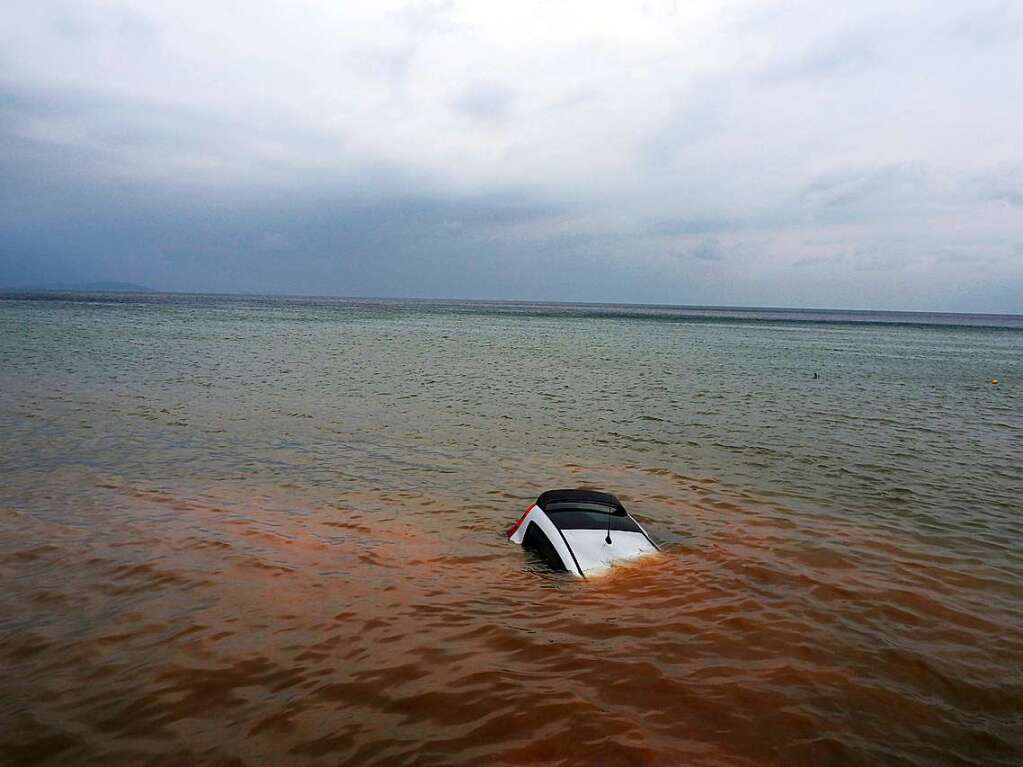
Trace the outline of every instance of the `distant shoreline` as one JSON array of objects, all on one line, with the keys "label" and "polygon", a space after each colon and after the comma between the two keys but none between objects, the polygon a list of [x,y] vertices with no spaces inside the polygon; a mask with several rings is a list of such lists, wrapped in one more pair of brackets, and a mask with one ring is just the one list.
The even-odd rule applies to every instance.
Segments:
[{"label": "distant shoreline", "polygon": [[85,283],[53,283],[15,287],[0,287],[0,292],[57,292],[80,293],[100,292],[117,293],[162,293],[162,291],[145,286],[126,282],[104,281]]}]

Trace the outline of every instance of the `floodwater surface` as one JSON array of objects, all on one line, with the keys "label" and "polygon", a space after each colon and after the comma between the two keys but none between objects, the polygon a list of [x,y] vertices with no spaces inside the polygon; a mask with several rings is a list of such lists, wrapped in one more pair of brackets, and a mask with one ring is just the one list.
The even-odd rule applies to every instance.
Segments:
[{"label": "floodwater surface", "polygon": [[[0,764],[620,765],[1019,765],[1023,752],[1023,319],[847,313],[169,296],[6,295],[0,312]],[[587,582],[547,571],[502,535],[541,490],[585,486],[615,492],[665,550],[655,558]]]}]

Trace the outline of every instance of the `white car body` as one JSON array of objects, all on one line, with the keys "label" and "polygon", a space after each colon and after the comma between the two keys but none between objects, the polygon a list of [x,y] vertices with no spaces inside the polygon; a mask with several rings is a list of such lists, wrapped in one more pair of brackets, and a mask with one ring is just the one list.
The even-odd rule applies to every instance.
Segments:
[{"label": "white car body", "polygon": [[615,496],[591,491],[560,490],[543,493],[508,532],[509,541],[535,550],[554,567],[584,578],[605,573],[617,563],[632,561],[657,552],[658,548],[635,519],[630,516]]}]

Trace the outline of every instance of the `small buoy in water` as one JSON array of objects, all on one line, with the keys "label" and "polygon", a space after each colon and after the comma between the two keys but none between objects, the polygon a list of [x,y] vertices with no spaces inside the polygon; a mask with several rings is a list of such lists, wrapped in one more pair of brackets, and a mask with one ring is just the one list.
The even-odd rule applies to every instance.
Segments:
[{"label": "small buoy in water", "polygon": [[997,385],[999,382],[997,378],[993,378],[991,381],[992,386],[993,385]]}]

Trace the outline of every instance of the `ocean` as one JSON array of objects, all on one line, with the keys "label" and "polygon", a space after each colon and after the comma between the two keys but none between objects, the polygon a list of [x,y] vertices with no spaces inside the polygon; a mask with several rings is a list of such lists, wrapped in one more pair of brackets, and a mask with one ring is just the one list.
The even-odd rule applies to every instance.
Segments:
[{"label": "ocean", "polygon": [[[226,296],[7,292],[0,302],[0,764],[620,765],[1020,765],[1023,753],[1023,317],[847,311]],[[586,582],[549,572],[503,534],[542,491],[563,486],[614,492],[665,550],[652,560]]]}]

